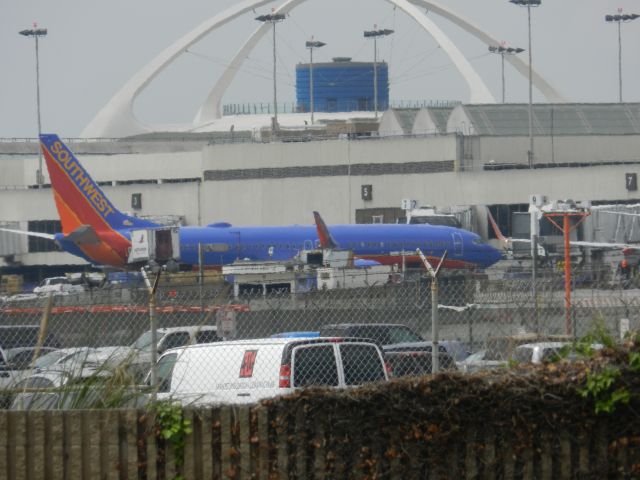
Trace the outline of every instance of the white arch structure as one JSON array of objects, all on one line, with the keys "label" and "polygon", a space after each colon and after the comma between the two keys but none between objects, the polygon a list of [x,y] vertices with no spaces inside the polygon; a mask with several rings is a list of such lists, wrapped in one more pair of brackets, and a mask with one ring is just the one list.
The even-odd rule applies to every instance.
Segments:
[{"label": "white arch structure", "polygon": [[[82,137],[119,137],[154,131],[155,127],[143,125],[133,114],[133,103],[141,91],[163,70],[192,45],[212,31],[249,11],[268,3],[273,0],[246,0],[226,10],[203,23],[177,41],[161,53],[128,81],[100,111],[81,133]],[[410,16],[433,37],[450,58],[469,86],[470,92],[470,103],[495,103],[495,99],[485,84],[464,56],[455,45],[416,5],[424,7],[450,20],[485,43],[498,45],[498,41],[479,28],[452,11],[432,0],[385,0],[395,5]],[[265,23],[254,32],[236,54],[203,103],[194,121],[194,126],[200,126],[221,117],[220,107],[223,95],[246,57],[268,30],[269,25]],[[562,102],[567,101],[537,73],[533,71],[532,82],[550,102]],[[514,56],[507,56],[507,60],[523,75],[528,76],[528,64]],[[288,0],[274,11],[280,13],[288,13],[306,0]]]}]

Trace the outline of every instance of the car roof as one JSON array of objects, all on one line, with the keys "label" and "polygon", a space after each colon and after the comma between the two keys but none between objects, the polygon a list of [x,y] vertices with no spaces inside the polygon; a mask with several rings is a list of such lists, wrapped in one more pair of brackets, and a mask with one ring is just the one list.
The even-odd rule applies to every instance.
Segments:
[{"label": "car roof", "polygon": [[298,343],[303,344],[336,343],[346,343],[351,340],[366,343],[371,343],[377,345],[369,339],[363,338],[341,337],[306,337],[304,338],[286,337],[280,338],[269,338],[247,339],[198,344],[189,345],[168,349],[163,355],[172,352],[176,353],[188,350],[204,349],[209,348],[218,348],[226,346],[241,346],[245,345],[250,346],[285,345]]},{"label": "car roof", "polygon": [[0,329],[14,329],[18,328],[23,329],[27,329],[40,328],[40,325],[0,325]]},{"label": "car roof", "polygon": [[157,331],[163,333],[169,333],[183,331],[187,331],[191,332],[194,331],[217,330],[217,326],[205,325],[186,325],[188,326],[170,327],[166,327],[158,328]]},{"label": "car roof", "polygon": [[399,326],[408,328],[405,324],[387,323],[339,323],[337,324],[331,324],[323,325],[320,329],[329,328],[333,328],[356,327],[388,327],[392,326],[397,327]]},{"label": "car roof", "polygon": [[560,348],[572,344],[569,342],[537,342],[533,343],[529,343],[520,345],[515,348],[518,349],[523,349],[528,348],[532,349],[537,348]]}]

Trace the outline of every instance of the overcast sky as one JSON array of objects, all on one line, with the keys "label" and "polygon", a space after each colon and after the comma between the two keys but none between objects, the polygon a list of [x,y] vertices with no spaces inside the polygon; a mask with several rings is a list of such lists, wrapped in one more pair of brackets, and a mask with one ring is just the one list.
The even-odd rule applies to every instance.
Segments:
[{"label": "overcast sky", "polygon": [[[80,0],[0,0],[0,137],[35,137],[37,132],[34,40],[17,34],[35,23],[48,30],[48,36],[40,41],[40,71],[42,130],[75,138],[125,82],[156,55],[192,29],[235,3],[231,0],[111,0],[107,2]],[[315,0],[300,5],[277,28],[278,74],[278,102],[292,102],[295,98],[295,64],[308,61],[309,55],[303,43],[312,36],[328,45],[314,52],[314,61],[329,61],[336,56],[348,56],[357,61],[373,61],[373,44],[363,38],[363,31],[374,27],[394,29],[396,33],[378,42],[379,58],[389,62],[390,100],[469,100],[466,84],[433,39],[402,11],[381,0]],[[618,48],[617,25],[604,22],[604,16],[622,9],[626,13],[640,13],[639,0],[542,0],[542,6],[532,10],[533,61],[535,68],[566,97],[575,102],[614,102],[618,100]],[[269,12],[274,3],[238,18],[191,48],[144,91],[134,106],[139,119],[153,124],[190,122],[221,72],[248,35],[257,28],[256,15]],[[527,48],[527,10],[505,0],[439,0],[510,46]],[[273,96],[271,38],[269,34],[247,59],[222,103],[269,103]],[[501,95],[500,57],[487,53],[487,46],[441,17],[430,16],[454,40],[499,100]],[[640,19],[622,26],[623,62],[623,100],[640,102]],[[507,101],[527,102],[527,80],[506,65]],[[544,100],[534,92],[534,100]]]}]

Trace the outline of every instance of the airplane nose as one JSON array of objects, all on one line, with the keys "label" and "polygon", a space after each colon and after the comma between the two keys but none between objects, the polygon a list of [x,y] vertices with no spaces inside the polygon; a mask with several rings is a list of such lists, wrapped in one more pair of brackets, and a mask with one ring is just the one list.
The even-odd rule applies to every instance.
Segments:
[{"label": "airplane nose", "polygon": [[485,246],[487,250],[487,262],[485,266],[486,267],[488,267],[499,261],[502,257],[502,252],[494,247],[490,245],[485,245]]}]

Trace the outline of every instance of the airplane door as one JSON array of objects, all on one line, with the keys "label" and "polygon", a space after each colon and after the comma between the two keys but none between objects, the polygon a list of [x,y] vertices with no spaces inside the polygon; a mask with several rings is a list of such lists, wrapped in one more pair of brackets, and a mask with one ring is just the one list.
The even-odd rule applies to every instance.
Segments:
[{"label": "airplane door", "polygon": [[304,243],[304,250],[313,250],[313,241],[311,240],[305,240]]},{"label": "airplane door", "polygon": [[454,255],[458,256],[462,256],[463,254],[463,242],[462,235],[459,233],[453,233],[452,235],[454,251]]}]

